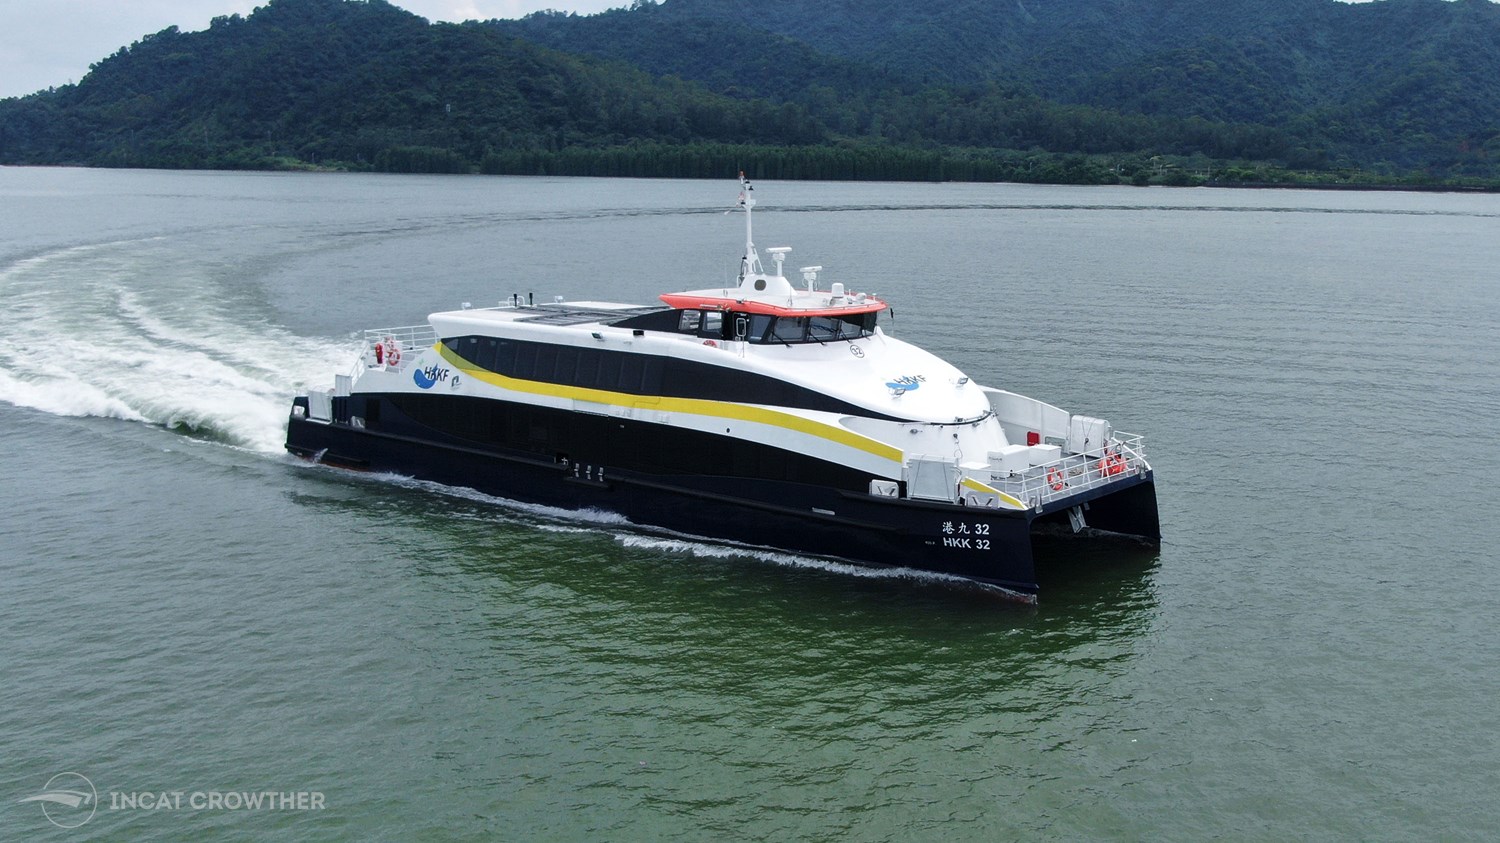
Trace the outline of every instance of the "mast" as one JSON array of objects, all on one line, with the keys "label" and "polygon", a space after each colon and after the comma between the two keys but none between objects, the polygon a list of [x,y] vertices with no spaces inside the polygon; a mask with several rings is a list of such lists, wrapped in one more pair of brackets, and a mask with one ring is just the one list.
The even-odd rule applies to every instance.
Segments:
[{"label": "mast", "polygon": [[752,208],[756,204],[753,192],[753,187],[742,170],[739,174],[741,189],[738,203],[745,211],[746,234],[745,251],[742,261],[740,279],[741,283],[748,274],[763,274],[763,268],[753,243],[752,230]]}]

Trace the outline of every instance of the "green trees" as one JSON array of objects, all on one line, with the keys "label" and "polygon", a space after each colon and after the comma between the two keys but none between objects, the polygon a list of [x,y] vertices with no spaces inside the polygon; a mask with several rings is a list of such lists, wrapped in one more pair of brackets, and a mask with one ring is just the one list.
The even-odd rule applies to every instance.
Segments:
[{"label": "green trees", "polygon": [[[1295,180],[1312,169],[1340,182],[1349,171],[1398,183],[1414,172],[1429,180],[1500,178],[1500,58],[1500,6],[1391,0],[1356,8],[1318,0],[1141,0],[1122,18],[1117,0],[1012,6],[968,0],[820,4],[764,0],[750,18],[731,0],[644,2],[596,16],[539,14],[518,22],[431,24],[382,0],[272,0],[248,17],[224,16],[196,34],[167,28],[105,58],[78,84],[0,102],[0,163],[70,163],[106,166],[266,168],[314,166],[406,172],[481,172],[714,177],[744,167],[764,177],[1149,183]],[[1337,24],[1344,38],[1313,54],[1307,39]],[[1381,58],[1353,76],[1338,69],[1361,51]],[[1155,159],[1221,175],[1184,175]]]}]

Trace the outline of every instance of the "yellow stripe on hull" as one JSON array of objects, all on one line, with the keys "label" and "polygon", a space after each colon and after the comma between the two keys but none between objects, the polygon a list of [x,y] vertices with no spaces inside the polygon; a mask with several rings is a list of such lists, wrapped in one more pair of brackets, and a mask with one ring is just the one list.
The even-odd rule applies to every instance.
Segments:
[{"label": "yellow stripe on hull", "polygon": [[960,485],[971,490],[996,496],[1001,502],[1015,509],[1027,509],[1026,505],[1013,496],[971,478],[965,477]]},{"label": "yellow stripe on hull", "polygon": [[433,347],[446,361],[469,376],[509,391],[567,399],[587,401],[610,406],[634,408],[648,402],[650,409],[729,419],[774,426],[817,437],[865,452],[901,465],[904,456],[901,450],[876,440],[839,427],[783,412],[750,405],[700,399],[647,396],[512,378],[477,367],[439,342]]}]

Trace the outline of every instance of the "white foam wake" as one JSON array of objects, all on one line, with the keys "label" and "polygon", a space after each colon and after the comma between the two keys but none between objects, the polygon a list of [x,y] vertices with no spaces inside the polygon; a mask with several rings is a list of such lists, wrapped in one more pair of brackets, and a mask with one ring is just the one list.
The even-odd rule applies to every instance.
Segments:
[{"label": "white foam wake", "polygon": [[896,579],[941,584],[973,586],[973,581],[964,578],[941,573],[902,567],[877,567],[811,556],[804,556],[777,550],[718,543],[694,537],[668,538],[634,534],[618,534],[614,537],[622,546],[709,559],[750,559],[785,567],[804,568],[842,575],[873,579]]},{"label": "white foam wake", "polygon": [[221,267],[194,261],[191,251],[152,238],[63,249],[0,267],[0,296],[10,311],[9,327],[0,337],[0,401],[60,415],[118,418],[182,429],[267,453],[281,451],[290,398],[309,384],[323,385],[350,364],[356,351],[353,343],[303,338],[270,324]]},{"label": "white foam wake", "polygon": [[[974,587],[972,580],[952,575],[903,567],[872,566],[798,554],[769,548],[741,545],[655,528],[643,528],[616,513],[594,509],[570,510],[494,496],[465,487],[459,487],[387,473],[363,475],[375,482],[382,482],[498,508],[523,516],[530,526],[545,532],[607,535],[623,547],[710,560],[751,560],[786,567],[810,569],[847,576],[875,579],[896,579],[940,585]],[[448,511],[448,518],[488,520],[495,517],[494,511],[478,510],[469,512]],[[619,528],[639,529],[643,532],[621,532]]]}]

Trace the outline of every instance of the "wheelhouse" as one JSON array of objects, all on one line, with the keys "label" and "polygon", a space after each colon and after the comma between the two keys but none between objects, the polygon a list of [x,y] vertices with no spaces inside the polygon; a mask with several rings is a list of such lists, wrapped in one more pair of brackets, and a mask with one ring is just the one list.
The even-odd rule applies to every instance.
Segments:
[{"label": "wheelhouse", "polygon": [[873,335],[878,319],[878,311],[809,315],[774,315],[763,313],[751,313],[704,308],[666,309],[617,321],[615,327],[686,334],[706,339],[743,341],[760,344],[784,344],[817,343],[860,339]]}]

